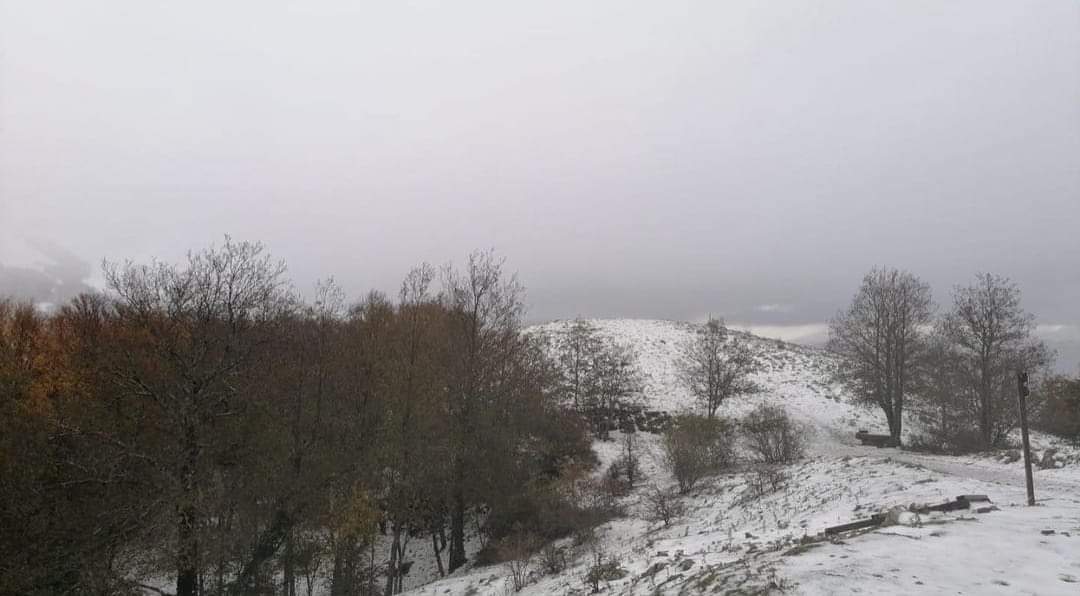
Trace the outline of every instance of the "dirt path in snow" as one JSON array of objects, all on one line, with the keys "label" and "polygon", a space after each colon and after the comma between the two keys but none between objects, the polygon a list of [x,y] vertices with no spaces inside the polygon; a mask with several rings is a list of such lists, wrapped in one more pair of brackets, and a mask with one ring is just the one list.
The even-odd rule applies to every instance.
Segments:
[{"label": "dirt path in snow", "polygon": [[[1007,464],[987,459],[924,454],[893,448],[876,448],[859,444],[851,432],[818,423],[814,425],[815,432],[809,448],[810,454],[825,457],[869,457],[877,459],[888,459],[922,467],[941,474],[1004,486],[1021,491],[1025,489],[1024,467],[1022,461]],[[1034,478],[1037,499],[1052,498],[1064,498],[1080,503],[1080,473],[1074,469],[1044,470],[1035,469]]]},{"label": "dirt path in snow", "polygon": [[[878,449],[871,447],[856,447],[865,455],[873,457],[887,457],[893,460],[920,466],[939,473],[962,478],[967,478],[991,484],[1003,485],[1023,491],[1026,487],[1024,468],[1022,461],[1009,464],[988,460],[983,460],[967,457],[954,457],[922,454],[890,448],[886,449]],[[1072,470],[1043,470],[1035,469],[1033,475],[1037,500],[1042,500],[1046,498],[1066,498],[1080,503],[1080,476]]]}]

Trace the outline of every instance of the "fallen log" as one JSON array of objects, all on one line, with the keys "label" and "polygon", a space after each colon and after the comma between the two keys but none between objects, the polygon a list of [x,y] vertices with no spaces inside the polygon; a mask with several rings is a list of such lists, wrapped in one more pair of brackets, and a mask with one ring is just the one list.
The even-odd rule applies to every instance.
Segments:
[{"label": "fallen log", "polygon": [[849,531],[880,526],[884,521],[887,515],[883,514],[875,514],[867,519],[826,528],[825,535],[833,535]]},{"label": "fallen log", "polygon": [[944,512],[957,510],[970,509],[972,503],[983,502],[990,502],[988,495],[960,495],[955,498],[955,500],[940,504],[921,508],[915,512],[922,513],[926,513],[932,511],[939,511]]},{"label": "fallen log", "polygon": [[[944,512],[970,509],[973,503],[990,502],[988,495],[961,495],[950,501],[935,505],[916,507],[912,506],[911,511],[921,514],[925,514],[933,511]],[[866,519],[825,528],[825,534],[829,536],[851,531],[881,526],[887,520],[887,513],[878,513]]]}]

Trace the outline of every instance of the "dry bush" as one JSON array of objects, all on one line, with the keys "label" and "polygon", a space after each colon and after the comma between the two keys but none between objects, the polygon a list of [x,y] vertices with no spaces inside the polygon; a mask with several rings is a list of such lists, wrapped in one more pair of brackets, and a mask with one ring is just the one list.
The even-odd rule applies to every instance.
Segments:
[{"label": "dry bush", "polygon": [[603,488],[611,497],[616,498],[626,496],[630,491],[630,485],[623,473],[623,466],[624,462],[620,459],[615,461],[609,466],[602,479],[601,484]]},{"label": "dry bush", "polygon": [[[602,524],[623,514],[623,510],[613,488],[608,483],[605,475],[599,478],[581,477],[565,482],[536,484],[522,494],[515,495],[492,510],[486,519],[483,531],[496,540],[522,532],[532,533],[545,541],[556,540]],[[477,560],[489,564],[503,561],[496,548],[491,547],[478,554]]]},{"label": "dry bush", "polygon": [[758,465],[749,471],[745,477],[749,494],[754,497],[760,497],[781,490],[788,478],[786,473],[779,466],[769,465]]},{"label": "dry bush", "polygon": [[741,427],[747,448],[759,462],[771,465],[791,463],[801,458],[805,449],[802,430],[789,416],[784,408],[762,404],[749,413],[741,422]]},{"label": "dry bush", "polygon": [[622,442],[622,455],[612,462],[606,472],[605,478],[606,486],[613,496],[620,497],[625,496],[641,478],[640,460],[638,454],[637,432],[632,429],[623,429]]},{"label": "dry bush", "polygon": [[927,427],[924,432],[912,434],[906,442],[905,449],[913,451],[939,454],[960,455],[981,451],[983,440],[978,428],[956,425],[948,427]]},{"label": "dry bush", "polygon": [[566,569],[569,564],[569,556],[566,548],[557,546],[554,542],[547,542],[540,551],[539,558],[539,564],[542,571],[549,575],[557,575]]},{"label": "dry bush", "polygon": [[721,418],[710,418],[689,414],[676,417],[671,426],[665,433],[663,442],[665,462],[678,483],[680,492],[686,494],[704,477],[719,473],[730,468],[734,461],[732,424]]},{"label": "dry bush", "polygon": [[593,563],[588,569],[585,576],[586,583],[591,589],[591,593],[599,593],[601,590],[601,584],[605,584],[609,582],[618,580],[626,576],[627,571],[618,565],[618,561],[608,556],[601,550],[594,551]]},{"label": "dry bush", "polygon": [[500,541],[498,551],[500,558],[504,560],[504,564],[509,574],[509,578],[515,592],[519,591],[529,582],[529,575],[533,565],[534,556],[540,545],[540,540],[533,533],[521,532],[507,537]]},{"label": "dry bush", "polygon": [[665,527],[669,526],[674,519],[686,513],[684,505],[673,491],[664,489],[653,484],[646,491],[643,497],[646,518],[654,522],[663,522]]}]

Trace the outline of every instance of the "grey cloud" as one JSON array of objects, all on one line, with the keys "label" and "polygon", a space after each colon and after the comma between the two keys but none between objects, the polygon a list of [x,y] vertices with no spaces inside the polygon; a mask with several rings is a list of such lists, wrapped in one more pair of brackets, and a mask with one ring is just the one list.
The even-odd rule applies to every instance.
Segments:
[{"label": "grey cloud", "polygon": [[[5,3],[0,21],[0,230],[32,231],[61,243],[83,260],[177,258],[224,235],[261,240],[288,262],[298,288],[333,274],[355,297],[372,287],[392,291],[413,264],[460,259],[474,248],[496,247],[527,286],[533,320],[583,315],[697,319],[711,314],[748,325],[783,327],[820,325],[849,300],[864,272],[876,265],[905,267],[929,281],[939,304],[980,270],[1008,275],[1023,288],[1025,305],[1046,324],[1080,325],[1080,159],[1080,3],[965,0],[931,8],[922,3],[837,0],[821,4],[686,1],[378,3],[332,0],[296,3],[194,1],[181,3]],[[34,286],[37,275],[8,264],[5,283]],[[79,278],[78,268],[46,277]]]}]

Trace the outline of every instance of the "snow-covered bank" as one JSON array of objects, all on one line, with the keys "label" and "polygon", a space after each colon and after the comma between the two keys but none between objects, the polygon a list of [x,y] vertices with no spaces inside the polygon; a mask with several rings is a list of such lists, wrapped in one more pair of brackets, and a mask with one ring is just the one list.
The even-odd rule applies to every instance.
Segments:
[{"label": "snow-covered bank", "polygon": [[[576,547],[576,564],[560,575],[535,577],[522,595],[589,593],[584,578],[598,551],[618,562],[626,577],[606,583],[605,593],[625,595],[719,593],[740,589],[750,593],[772,589],[801,594],[936,594],[940,593],[1075,594],[1080,576],[1080,497],[1044,489],[1038,507],[1025,507],[1023,489],[947,475],[880,456],[819,457],[790,468],[782,489],[762,495],[751,492],[743,475],[719,477],[686,499],[687,513],[670,527],[646,520],[641,504],[630,497],[629,516],[598,528],[595,544]],[[854,520],[897,506],[943,502],[962,494],[989,494],[998,510],[981,513],[966,511],[921,516],[914,526],[889,526],[834,541],[821,541],[819,534],[829,526]],[[500,595],[508,592],[504,567],[482,568],[417,589],[414,594],[457,594]]]},{"label": "snow-covered bank", "polygon": [[[529,583],[520,594],[588,594],[586,576],[599,555],[623,571],[601,585],[604,593],[629,595],[722,593],[869,594],[1080,594],[1080,467],[1070,465],[1035,472],[1039,507],[1025,507],[1022,462],[978,456],[957,458],[859,446],[853,435],[859,429],[884,430],[877,412],[850,404],[850,397],[829,379],[834,361],[822,351],[750,336],[748,340],[765,366],[756,379],[764,391],[723,404],[720,415],[739,417],[761,402],[783,405],[804,428],[810,444],[807,460],[785,469],[786,478],[774,491],[754,492],[749,471],[713,479],[684,499],[686,512],[669,527],[648,518],[641,488],[624,499],[628,515],[597,528],[594,542],[575,545],[568,539],[558,544],[572,554],[571,566],[557,575],[544,575],[534,563]],[[679,348],[694,330],[689,324],[666,321],[593,321],[603,336],[633,346],[645,379],[646,407],[679,412],[697,407],[678,378]],[[962,494],[987,494],[998,509],[986,512],[964,511],[907,518],[910,526],[887,526],[829,541],[820,536],[826,527],[860,519],[900,506],[944,502]],[[512,592],[505,567],[466,568],[448,578],[417,588],[413,594],[503,595]],[[672,483],[660,462],[658,437],[642,436],[644,483]],[[618,457],[619,443],[596,443],[602,462]],[[569,322],[555,322],[533,329],[552,333],[564,331]]]}]

